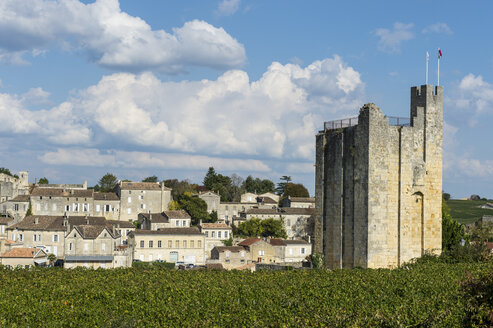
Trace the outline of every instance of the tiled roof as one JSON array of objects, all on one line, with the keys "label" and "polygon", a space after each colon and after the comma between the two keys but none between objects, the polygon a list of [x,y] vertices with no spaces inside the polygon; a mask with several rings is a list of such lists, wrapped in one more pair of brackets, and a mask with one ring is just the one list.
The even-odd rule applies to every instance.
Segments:
[{"label": "tiled roof", "polygon": [[191,217],[186,211],[182,210],[167,210],[169,211],[164,211],[163,214],[170,219],[191,219]]},{"label": "tiled roof", "polygon": [[308,245],[312,244],[307,241],[303,240],[284,240],[284,243],[288,245],[290,244],[294,244],[307,245],[308,243]]},{"label": "tiled roof", "polygon": [[98,237],[104,230],[107,230],[111,237],[115,238],[118,236],[114,236],[112,232],[112,229],[107,227],[108,226],[94,225],[79,225],[74,227],[80,234],[84,239],[94,239]]},{"label": "tiled roof", "polygon": [[273,199],[269,197],[260,197],[262,202],[266,204],[277,204],[278,202]]},{"label": "tiled roof", "polygon": [[209,229],[231,229],[231,227],[224,223],[203,223],[200,225],[202,228]]},{"label": "tiled roof", "polygon": [[72,189],[50,188],[39,188],[37,187],[32,190],[31,195],[32,196],[56,197],[71,197],[92,198],[94,193],[93,189],[88,190]]},{"label": "tiled roof", "polygon": [[11,223],[13,220],[12,218],[8,217],[0,217],[0,224],[4,225],[7,224]]},{"label": "tiled roof", "polygon": [[7,201],[9,202],[29,202],[29,195],[19,195],[14,198]]},{"label": "tiled roof", "polygon": [[117,195],[116,193],[105,193],[95,192],[94,195],[94,200],[105,200],[114,201],[118,201],[120,200]]},{"label": "tiled roof", "polygon": [[281,215],[313,215],[315,210],[314,208],[304,208],[288,207],[284,207],[280,209],[281,213]]},{"label": "tiled roof", "polygon": [[[159,183],[151,182],[121,182],[120,189],[125,190],[161,190],[161,186]],[[171,190],[171,188],[165,187],[164,186],[164,190]]]},{"label": "tiled roof", "polygon": [[315,198],[313,197],[289,197],[290,201],[293,202],[300,202],[309,203],[313,203],[315,202]]},{"label": "tiled roof", "polygon": [[[62,216],[49,216],[35,215],[26,217],[21,221],[16,224],[6,228],[14,230],[16,229],[23,230],[35,230],[58,231],[64,230],[67,228],[63,225],[64,217]],[[105,226],[107,223],[104,217],[86,216],[71,216],[67,218],[68,222],[71,226],[80,225],[101,225]]]},{"label": "tiled roof", "polygon": [[135,225],[131,222],[127,221],[113,220],[106,220],[106,223],[110,225],[114,225],[116,229],[117,228],[135,228]]},{"label": "tiled roof", "polygon": [[10,250],[1,255],[1,257],[6,258],[33,258],[36,254],[39,249],[33,248],[14,248]]},{"label": "tiled roof", "polygon": [[138,235],[156,234],[159,235],[203,235],[197,227],[190,227],[188,228],[164,228],[156,230],[149,230],[137,229],[131,233]]},{"label": "tiled roof", "polygon": [[139,213],[138,217],[143,217],[149,219],[153,223],[169,223],[169,221],[167,217],[162,214],[164,213]]},{"label": "tiled roof", "polygon": [[246,250],[242,247],[240,246],[218,246],[214,247],[221,253],[222,252],[228,251],[237,253],[238,252],[244,251]]},{"label": "tiled roof", "polygon": [[278,209],[271,209],[251,208],[252,209],[248,209],[244,212],[247,214],[254,215],[279,215],[279,213]]},{"label": "tiled roof", "polygon": [[281,239],[275,239],[273,238],[269,240],[269,243],[273,246],[286,246],[286,243]]},{"label": "tiled roof", "polygon": [[239,243],[238,242],[238,246],[249,246],[261,240],[260,238],[256,238],[250,237],[246,239]]}]

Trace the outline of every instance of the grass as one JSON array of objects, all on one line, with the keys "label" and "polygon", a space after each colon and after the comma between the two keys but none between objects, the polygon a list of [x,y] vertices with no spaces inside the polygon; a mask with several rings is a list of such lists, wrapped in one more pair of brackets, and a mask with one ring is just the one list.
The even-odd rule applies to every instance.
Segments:
[{"label": "grass", "polygon": [[470,200],[453,200],[451,199],[446,202],[449,207],[451,216],[460,223],[466,224],[473,223],[484,215],[493,215],[493,209],[483,209],[479,207],[488,202],[493,203],[493,201],[481,200],[476,201]]}]

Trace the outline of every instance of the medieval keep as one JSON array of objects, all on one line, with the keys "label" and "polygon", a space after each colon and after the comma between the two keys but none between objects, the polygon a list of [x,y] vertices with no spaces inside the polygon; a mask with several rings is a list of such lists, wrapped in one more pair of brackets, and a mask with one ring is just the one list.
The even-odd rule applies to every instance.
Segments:
[{"label": "medieval keep", "polygon": [[441,253],[442,155],[443,113],[443,87],[423,85],[411,88],[410,120],[385,116],[375,104],[367,104],[362,107],[358,117],[324,123],[324,129],[316,135],[316,182],[315,236],[314,252],[323,252],[326,266],[330,268],[349,268],[353,267],[374,268],[396,267],[427,252]]}]

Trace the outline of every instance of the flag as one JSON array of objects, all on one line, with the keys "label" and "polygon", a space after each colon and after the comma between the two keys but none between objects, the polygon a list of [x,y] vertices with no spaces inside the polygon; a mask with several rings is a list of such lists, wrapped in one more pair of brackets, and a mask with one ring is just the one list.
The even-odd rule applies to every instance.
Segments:
[{"label": "flag", "polygon": [[438,52],[438,58],[440,59],[442,57],[442,53],[439,47]]}]

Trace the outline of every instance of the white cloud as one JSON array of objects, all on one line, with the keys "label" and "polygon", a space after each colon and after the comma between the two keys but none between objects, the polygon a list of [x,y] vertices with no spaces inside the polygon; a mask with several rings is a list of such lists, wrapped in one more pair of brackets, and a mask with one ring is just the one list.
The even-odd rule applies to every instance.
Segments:
[{"label": "white cloud", "polygon": [[81,120],[79,120],[73,112],[71,103],[66,102],[49,110],[45,110],[31,111],[26,109],[24,103],[25,99],[14,95],[4,94],[0,94],[0,117],[2,117],[2,131],[10,132],[16,134],[34,134],[39,135],[56,144],[84,144],[89,142],[91,136],[91,132],[89,128],[83,125]]},{"label": "white cloud", "polygon": [[246,62],[245,48],[222,28],[215,27],[203,21],[197,20],[186,22],[182,27],[173,29],[173,34],[162,30],[154,30],[141,18],[131,16],[121,11],[118,0],[98,0],[87,5],[77,0],[61,0],[57,1],[31,0],[20,1],[14,0],[5,0],[0,3],[0,60],[16,64],[27,64],[23,56],[30,51],[34,56],[44,51],[51,45],[57,43],[65,50],[70,42],[76,47],[86,50],[92,60],[103,66],[115,69],[132,71],[155,70],[167,73],[183,72],[187,66],[203,66],[221,69],[239,67]]},{"label": "white cloud", "polygon": [[21,99],[24,105],[28,106],[33,105],[43,105],[50,104],[49,98],[50,94],[50,93],[46,91],[39,87],[35,88],[32,88],[22,95]]},{"label": "white cloud", "polygon": [[414,34],[411,30],[414,25],[412,24],[404,24],[399,22],[395,22],[391,31],[390,29],[380,28],[376,30],[375,35],[379,37],[380,39],[378,43],[378,49],[384,52],[391,53],[399,53],[400,51],[401,42],[410,40],[414,38]]},{"label": "white cloud", "polygon": [[473,126],[476,124],[480,116],[493,114],[493,84],[484,81],[481,75],[476,76],[473,74],[469,74],[461,80],[453,100],[454,106],[468,114],[469,125]]},{"label": "white cloud", "polygon": [[433,33],[448,34],[452,34],[452,31],[446,23],[442,23],[438,22],[429,26],[422,30],[422,33]]},{"label": "white cloud", "polygon": [[53,152],[47,152],[38,158],[44,163],[55,165],[88,166],[92,167],[129,168],[158,168],[173,169],[196,170],[205,170],[209,167],[212,166],[219,170],[228,171],[236,170],[240,171],[263,172],[269,172],[270,168],[260,160],[233,158],[228,158],[170,153],[154,153],[135,151],[129,151],[111,150],[103,152],[94,148],[60,148]]},{"label": "white cloud", "polygon": [[227,16],[234,14],[239,8],[240,4],[240,0],[222,0],[218,5],[218,7],[216,11],[217,14]]},{"label": "white cloud", "polygon": [[[323,121],[356,114],[363,101],[364,86],[358,73],[336,56],[302,67],[292,64],[273,63],[258,80],[251,82],[246,72],[239,70],[229,70],[214,80],[163,82],[150,72],[139,74],[121,73],[104,76],[97,84],[76,93],[61,105],[45,110],[28,109],[22,96],[0,95],[0,115],[7,117],[7,129],[16,134],[37,134],[56,144],[70,144],[104,148],[113,148],[116,141],[119,148],[139,150],[150,147],[164,151],[227,156],[238,155],[256,158],[300,158],[311,159],[314,155],[314,135],[323,125]],[[47,96],[44,90],[34,89],[26,93]]]}]

